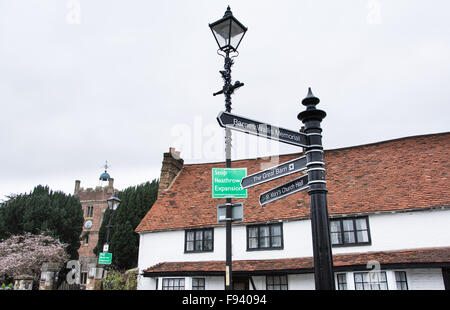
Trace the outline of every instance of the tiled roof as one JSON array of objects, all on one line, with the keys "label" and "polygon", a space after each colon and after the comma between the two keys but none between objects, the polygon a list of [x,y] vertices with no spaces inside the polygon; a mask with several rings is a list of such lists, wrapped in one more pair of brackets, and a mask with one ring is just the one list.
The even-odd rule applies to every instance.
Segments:
[{"label": "tiled roof", "polygon": [[[328,195],[328,210],[330,215],[392,211],[433,207],[450,206],[450,184],[449,180],[450,168],[449,156],[450,152],[450,133],[445,133],[404,138],[365,145],[325,151],[324,157],[326,172]],[[159,196],[155,203],[136,229],[136,232],[164,230],[217,225],[217,204],[224,203],[225,199],[211,199],[211,169],[217,167],[225,167],[225,163],[186,164],[170,188]],[[232,200],[244,202],[244,223],[266,222],[271,220],[305,218],[310,214],[309,197],[306,190],[292,195],[261,207],[259,203],[259,194],[301,175],[297,173],[262,184],[248,189],[248,198]],[[247,173],[252,174],[261,170],[261,164],[267,163],[267,159],[248,159],[231,162],[233,168],[247,168]],[[279,156],[280,163],[299,157],[301,153]]]},{"label": "tiled roof", "polygon": [[[431,264],[450,265],[450,247],[444,248],[436,248],[395,251],[371,252],[348,254],[339,254],[333,255],[333,264],[335,269],[343,269],[346,267],[359,266],[364,270],[370,261],[379,261],[381,269],[385,265],[403,265],[411,264],[418,265]],[[313,257],[305,257],[303,258],[275,259],[263,260],[237,260],[232,262],[233,273],[246,272],[260,273],[269,272],[289,272],[294,273],[309,272],[313,271]],[[225,261],[195,261],[193,262],[168,262],[160,263],[144,270],[144,275],[151,276],[157,274],[161,274],[174,275],[184,273],[201,273],[220,274],[224,272],[225,268]]]}]

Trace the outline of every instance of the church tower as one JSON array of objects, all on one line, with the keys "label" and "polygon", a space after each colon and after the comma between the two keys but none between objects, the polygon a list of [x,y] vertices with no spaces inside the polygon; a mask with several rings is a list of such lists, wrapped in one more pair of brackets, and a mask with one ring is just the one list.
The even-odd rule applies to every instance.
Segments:
[{"label": "church tower", "polygon": [[109,167],[107,161],[104,166],[105,170],[99,177],[99,185],[94,188],[80,188],[80,180],[76,180],[74,194],[79,197],[82,206],[84,219],[83,228],[80,238],[81,240],[81,245],[78,251],[81,268],[80,281],[82,290],[83,289],[89,288],[89,284],[96,277],[95,272],[91,272],[97,267],[97,257],[93,251],[97,244],[99,231],[105,210],[108,208],[107,201],[117,190],[114,189],[114,180],[107,171]]}]

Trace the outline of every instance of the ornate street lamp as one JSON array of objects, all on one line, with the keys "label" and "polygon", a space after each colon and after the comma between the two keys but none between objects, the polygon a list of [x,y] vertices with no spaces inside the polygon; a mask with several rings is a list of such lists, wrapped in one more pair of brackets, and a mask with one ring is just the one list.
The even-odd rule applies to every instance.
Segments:
[{"label": "ornate street lamp", "polygon": [[234,17],[231,11],[229,6],[228,6],[223,18],[213,23],[209,24],[211,30],[218,45],[220,50],[226,53],[232,52],[236,52],[239,45],[241,41],[247,30],[248,29]]},{"label": "ornate street lamp", "polygon": [[[228,6],[223,18],[222,18],[215,22],[208,24],[219,47],[219,50],[225,53],[225,57],[221,54],[225,59],[224,70],[220,72],[224,81],[224,86],[221,90],[213,94],[214,96],[223,93],[225,96],[225,107],[227,112],[231,112],[231,95],[233,94],[234,90],[244,85],[243,83],[236,81],[234,85],[231,84],[231,67],[234,63],[229,53],[236,52],[237,54],[237,49],[241,41],[247,30],[247,28],[234,17],[229,6]],[[233,58],[237,56],[236,54]]]},{"label": "ornate street lamp", "polygon": [[[116,196],[116,193],[114,193],[113,196],[107,199],[108,208],[113,212],[114,211],[117,209],[120,204],[121,200]],[[109,248],[109,241],[110,231],[111,225],[112,213],[111,213],[109,217],[109,221],[107,227],[107,236],[106,245],[107,243]]]},{"label": "ornate street lamp", "polygon": [[111,227],[112,212],[113,212],[117,209],[120,204],[121,200],[116,196],[116,193],[114,193],[113,196],[107,199],[108,209],[112,210],[111,211],[111,213],[109,217],[109,221],[107,227],[107,236],[106,245],[107,243],[109,248],[109,243],[110,229],[112,226]]},{"label": "ornate street lamp", "polygon": [[115,193],[114,192],[113,196],[107,199],[108,208],[113,211],[115,211],[118,207],[120,204],[121,200],[117,197]]},{"label": "ornate street lamp", "polygon": [[[225,56],[218,52],[218,54],[225,58],[224,70],[220,71],[224,82],[223,89],[213,94],[215,96],[223,93],[225,96],[225,106],[226,112],[231,112],[231,96],[234,92],[234,90],[245,85],[237,80],[233,86],[231,83],[231,67],[234,61],[230,57],[230,53],[237,53],[234,57],[238,56],[237,49],[247,30],[248,29],[234,17],[228,5],[226,12],[223,17],[217,21],[209,24],[210,28],[219,47],[219,50],[223,52]],[[232,226],[232,207],[231,198],[226,198],[226,259],[225,282],[225,290],[232,290],[232,251],[231,246],[232,234],[231,230]],[[225,128],[225,141],[226,167],[231,169],[231,132],[229,128]]]}]

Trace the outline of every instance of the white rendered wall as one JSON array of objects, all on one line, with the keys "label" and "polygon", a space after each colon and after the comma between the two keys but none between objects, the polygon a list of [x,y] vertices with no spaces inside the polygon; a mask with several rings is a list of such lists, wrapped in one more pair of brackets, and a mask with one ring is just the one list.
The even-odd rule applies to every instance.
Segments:
[{"label": "white rendered wall", "polygon": [[411,269],[406,271],[407,275],[408,287],[411,290],[443,290],[445,289],[443,277],[441,269]]},{"label": "white rendered wall", "polygon": [[[385,251],[437,247],[450,247],[450,210],[440,210],[407,212],[401,213],[389,213],[369,215],[369,223],[372,245],[364,246],[336,247],[332,249],[333,254],[366,252],[371,251]],[[142,233],[140,235],[139,258],[138,265],[140,272],[160,262],[225,260],[225,227],[214,227],[214,251],[202,253],[184,253],[185,230]],[[284,250],[247,251],[246,225],[233,225],[233,239],[232,244],[233,260],[272,259],[303,257],[309,257],[313,255],[312,248],[311,225],[309,220],[283,222],[283,240]],[[142,283],[142,287],[148,287],[154,285],[150,282],[146,281]],[[416,276],[412,275],[412,280]],[[434,280],[429,280],[434,284]]]},{"label": "white rendered wall", "polygon": [[[372,245],[366,246],[334,247],[332,250],[334,254],[374,251],[381,251],[436,247],[450,247],[450,210],[436,210],[430,211],[373,215],[369,215],[369,222]],[[148,233],[142,233],[140,237],[139,258],[139,266],[140,270],[147,268],[161,262],[223,260],[225,256],[225,227],[214,227],[214,252],[196,253],[184,253],[184,245],[185,231],[183,230]],[[233,259],[237,260],[305,257],[312,256],[312,242],[310,220],[283,222],[284,250],[247,251],[246,226],[233,226],[233,240],[232,245]]]},{"label": "white rendered wall", "polygon": [[[314,278],[314,274],[288,274],[288,290],[315,290]],[[253,276],[253,281],[257,290],[266,290],[266,276]],[[249,285],[249,290],[253,290],[251,283]]]},{"label": "white rendered wall", "polygon": [[288,289],[291,290],[315,290],[315,287],[314,274],[310,273],[312,274],[290,274],[288,277]]},{"label": "white rendered wall", "polygon": [[[192,290],[192,279],[197,277],[189,277],[177,276],[175,277],[169,277],[147,278],[142,278],[145,279],[141,282],[141,286],[138,287],[139,290],[155,290],[156,286],[156,279],[158,279],[158,290],[162,290],[163,280],[165,278],[184,278],[185,282],[185,290]],[[199,278],[205,278],[205,290],[224,290],[225,286],[223,277],[199,276]],[[151,281],[147,281],[147,279],[152,279]]]},{"label": "white rendered wall", "polygon": [[[256,290],[265,290],[266,288],[266,277],[264,276],[253,276],[252,278],[255,286]],[[249,285],[249,289],[252,290],[254,290],[250,282]]]},{"label": "white rendered wall", "polygon": [[[406,271],[408,290],[445,290],[443,281],[442,270],[438,268],[433,269],[412,269],[390,270],[380,270],[386,273],[389,290],[397,290],[397,286],[395,276],[395,271]],[[288,290],[315,290],[314,278],[314,274],[310,273],[308,274],[288,274]],[[205,290],[224,290],[224,277],[213,277],[205,276]],[[156,286],[156,279],[150,278],[141,278],[138,289],[145,289],[154,290]],[[354,279],[354,272],[368,272],[365,270],[352,272],[339,272],[336,274],[346,274],[347,284],[347,290],[355,290]],[[254,276],[253,281],[257,290],[266,290],[266,276]],[[185,290],[192,290],[192,277],[181,277],[185,279]],[[158,277],[158,290],[162,290],[163,277]],[[249,289],[253,290],[252,286],[249,282]],[[336,283],[336,289],[338,289],[337,282]]]},{"label": "white rendered wall", "polygon": [[[146,233],[140,234],[139,259],[138,267],[141,271],[158,263],[163,262],[196,261],[224,260],[225,256],[225,227],[214,227],[214,251],[202,253],[184,253],[184,245],[185,231],[181,230],[160,232]],[[310,221],[303,221],[283,222],[284,250],[252,251],[247,251],[246,230],[246,226],[233,226],[232,235],[232,252],[234,260],[263,259],[290,258],[302,256],[312,256],[312,241],[310,233]]]},{"label": "white rendered wall", "polygon": [[141,275],[139,275],[138,278],[137,289],[140,290],[155,290],[156,286],[156,282],[155,278],[145,277],[144,277]]},{"label": "white rendered wall", "polygon": [[[387,278],[388,290],[397,290],[397,287],[395,275],[395,271],[405,271],[407,280],[408,290],[445,290],[442,273],[442,270],[439,268],[430,269],[409,269],[387,270],[381,270],[381,272],[385,272]],[[362,271],[348,272],[339,272],[336,274],[346,274],[347,284],[347,290],[355,290],[354,277],[354,272],[367,272],[367,270],[360,270]],[[338,289],[337,280],[335,281],[336,289]],[[314,282],[314,279],[311,280]]]},{"label": "white rendered wall", "polygon": [[411,212],[382,214],[369,216],[369,221],[371,240],[371,245],[367,246],[341,247],[336,247],[332,249],[333,254],[362,252],[373,251],[384,251],[423,248],[442,247],[450,247],[450,210],[446,210],[419,211]]}]

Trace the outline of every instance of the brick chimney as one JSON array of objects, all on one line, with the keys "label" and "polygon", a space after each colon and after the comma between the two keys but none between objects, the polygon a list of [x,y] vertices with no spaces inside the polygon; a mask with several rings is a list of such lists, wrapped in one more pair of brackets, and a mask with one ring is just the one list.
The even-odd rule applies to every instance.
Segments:
[{"label": "brick chimney", "polygon": [[176,148],[170,147],[168,152],[163,154],[163,159],[161,171],[158,191],[158,195],[168,189],[177,175],[182,170],[184,162],[180,157],[180,152],[175,151]]}]

